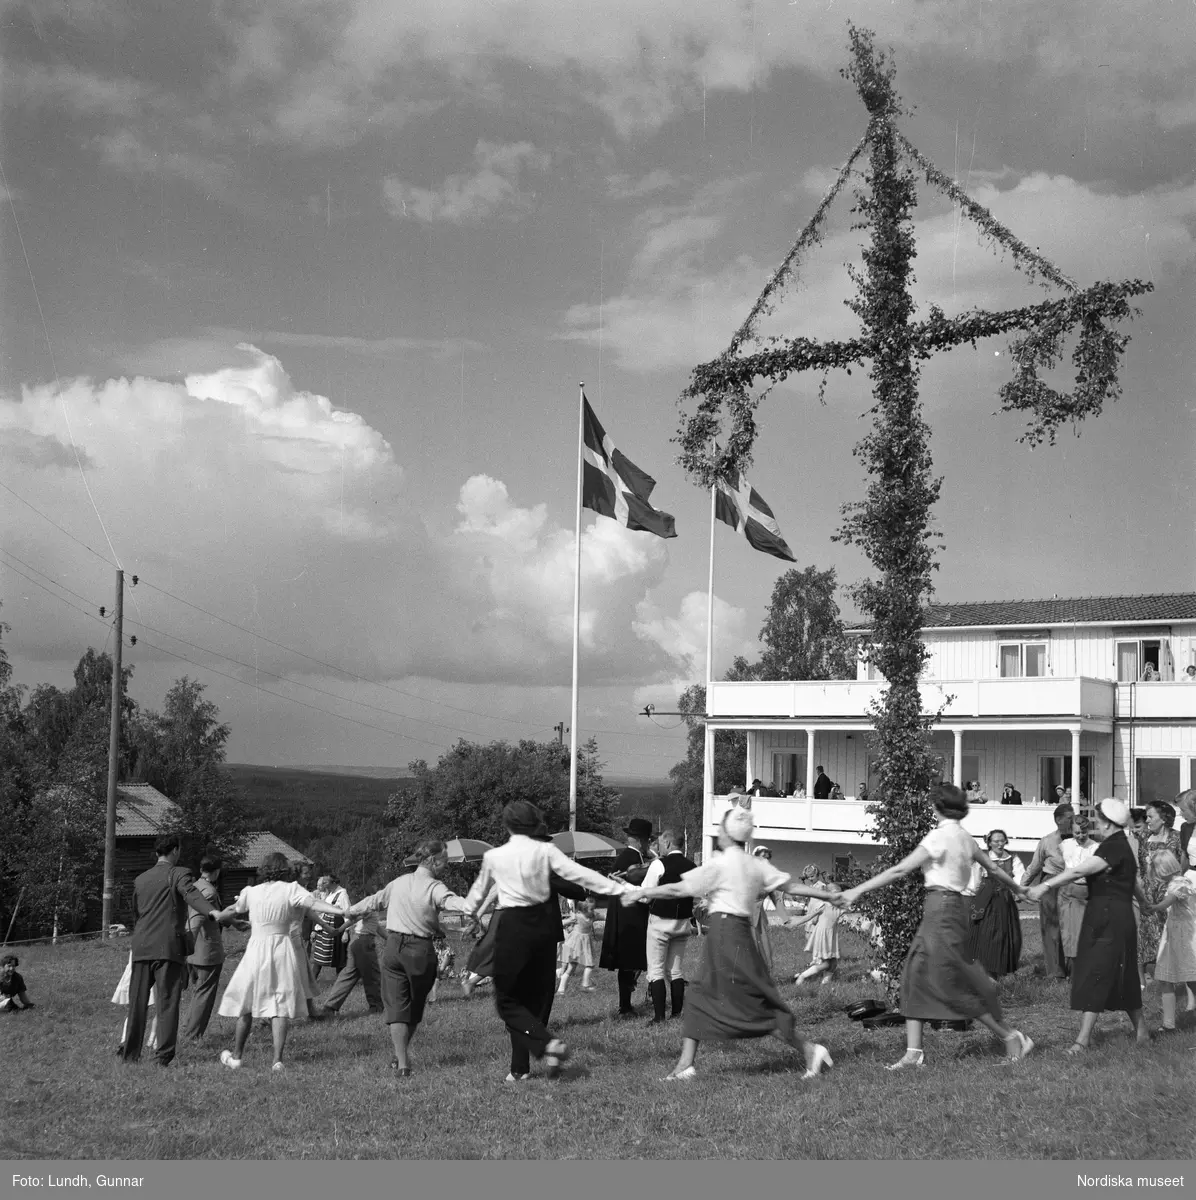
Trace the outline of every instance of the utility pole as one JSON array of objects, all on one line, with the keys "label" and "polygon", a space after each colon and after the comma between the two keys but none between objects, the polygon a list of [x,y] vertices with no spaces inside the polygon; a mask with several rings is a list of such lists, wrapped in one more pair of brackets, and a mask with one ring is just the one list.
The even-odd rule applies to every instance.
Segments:
[{"label": "utility pole", "polygon": [[558,737],[558,743],[563,746],[564,742],[564,736],[567,731],[567,726],[562,722],[554,726],[553,728]]},{"label": "utility pole", "polygon": [[122,688],[123,604],[124,572],[117,568],[116,576],[115,620],[107,790],[101,929],[101,938],[108,939],[111,922],[115,880],[115,846],[120,720]]}]

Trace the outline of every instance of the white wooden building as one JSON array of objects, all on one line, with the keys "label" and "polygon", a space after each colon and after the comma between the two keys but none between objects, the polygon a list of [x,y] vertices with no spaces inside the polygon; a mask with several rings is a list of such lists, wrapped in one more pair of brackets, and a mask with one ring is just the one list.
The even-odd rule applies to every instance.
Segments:
[{"label": "white wooden building", "polygon": [[[1057,787],[1078,788],[1090,800],[1112,795],[1139,806],[1156,797],[1169,800],[1196,781],[1196,678],[1196,597],[1196,593],[931,605],[922,634],[930,654],[921,685],[923,710],[940,713],[932,738],[946,780],[978,780],[990,802],[974,806],[964,826],[977,836],[1001,827],[1023,858],[1051,828]],[[803,783],[806,798],[754,799],[759,841],[769,844],[781,869],[794,871],[809,861],[833,871],[849,854],[864,863],[876,856],[860,786],[876,789],[870,751],[870,705],[886,685],[862,654],[855,681],[714,682],[707,700],[705,825],[712,836],[729,801],[712,792],[713,735],[716,730],[746,730],[745,787],[757,778],[788,797]],[[840,786],[843,800],[812,799],[818,765]],[[1021,807],[999,804],[1006,783],[1022,794]],[[866,647],[868,629],[849,629]]]}]

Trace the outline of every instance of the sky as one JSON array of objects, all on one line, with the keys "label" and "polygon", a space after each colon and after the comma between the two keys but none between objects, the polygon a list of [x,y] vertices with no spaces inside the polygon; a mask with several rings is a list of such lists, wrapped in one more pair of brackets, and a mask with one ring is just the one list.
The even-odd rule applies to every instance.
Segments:
[{"label": "sky", "polygon": [[[580,736],[596,736],[608,776],[662,781],[685,747],[674,712],[681,687],[704,678],[710,501],[675,465],[678,398],[694,365],[720,353],[862,134],[867,114],[843,78],[849,20],[893,50],[909,139],[1004,223],[1081,284],[1126,277],[1150,280],[1123,364],[1123,395],[1098,418],[1034,451],[1018,441],[1024,422],[997,410],[1010,362],[1005,338],[955,350],[925,366],[920,388],[942,486],[936,600],[980,600],[1193,590],[1196,313],[1196,7],[1187,1],[748,0],[493,0],[199,0],[147,7],[127,0],[0,0],[3,70],[0,92],[0,619],[18,683],[66,685],[86,648],[110,649],[115,566],[126,570],[125,630],[134,699],[154,709],[181,674],[201,680],[231,727],[231,762],[395,767],[436,758],[457,740],[548,739],[570,718],[578,382],[618,448],[658,481],[653,500],[677,519],[669,542],[586,513],[582,536]],[[801,566],[834,567],[844,588],[868,576],[867,560],[831,538],[867,483],[851,450],[868,429],[868,379],[861,371],[787,381],[763,402],[750,481],[770,505]],[[920,179],[915,298],[951,313],[1037,302],[1046,295],[978,240],[969,222]],[[761,335],[851,337],[849,264],[859,264],[861,239],[846,193]],[[738,654],[751,655],[781,563],[720,525],[715,542],[715,676]]]}]

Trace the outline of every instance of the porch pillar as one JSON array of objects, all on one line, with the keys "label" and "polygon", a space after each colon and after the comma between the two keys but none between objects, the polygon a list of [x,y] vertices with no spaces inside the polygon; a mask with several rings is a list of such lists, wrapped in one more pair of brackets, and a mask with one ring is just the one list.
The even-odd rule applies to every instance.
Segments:
[{"label": "porch pillar", "polygon": [[956,728],[952,730],[954,739],[953,756],[953,771],[952,780],[955,787],[962,788],[962,762],[963,728]]},{"label": "porch pillar", "polygon": [[708,856],[712,842],[710,827],[713,817],[715,746],[715,732],[707,721],[704,732],[703,795],[702,820],[701,829],[697,840],[703,862]]},{"label": "porch pillar", "polygon": [[745,779],[744,789],[745,794],[750,787],[753,777],[753,768],[758,734],[752,730],[748,730],[746,736]]},{"label": "porch pillar", "polygon": [[813,793],[815,778],[815,729],[807,728],[806,733],[807,739],[806,802],[806,831],[812,831],[814,827],[814,800]]},{"label": "porch pillar", "polygon": [[1080,811],[1080,761],[1081,727],[1075,727],[1070,730],[1071,738],[1071,772],[1072,784],[1071,788],[1072,796],[1071,802],[1073,810],[1077,815]]}]

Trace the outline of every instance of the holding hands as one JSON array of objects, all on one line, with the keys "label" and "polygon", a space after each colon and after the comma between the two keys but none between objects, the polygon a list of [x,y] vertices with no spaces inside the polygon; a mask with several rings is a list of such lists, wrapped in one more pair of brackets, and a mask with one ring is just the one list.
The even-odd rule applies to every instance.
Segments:
[{"label": "holding hands", "polygon": [[642,900],[649,899],[647,893],[653,889],[645,889],[641,887],[631,887],[619,896],[621,907],[631,907]]},{"label": "holding hands", "polygon": [[1025,897],[1032,902],[1038,903],[1049,889],[1044,884],[1040,884],[1024,890]]}]

